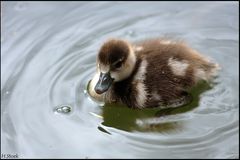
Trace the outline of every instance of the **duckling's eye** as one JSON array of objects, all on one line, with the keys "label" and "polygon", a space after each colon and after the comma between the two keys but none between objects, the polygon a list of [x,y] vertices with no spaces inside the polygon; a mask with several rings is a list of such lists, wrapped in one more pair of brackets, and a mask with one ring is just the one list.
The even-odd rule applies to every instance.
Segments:
[{"label": "duckling's eye", "polygon": [[121,61],[117,62],[115,65],[114,63],[114,68],[118,69],[119,68],[122,66],[122,62]]}]

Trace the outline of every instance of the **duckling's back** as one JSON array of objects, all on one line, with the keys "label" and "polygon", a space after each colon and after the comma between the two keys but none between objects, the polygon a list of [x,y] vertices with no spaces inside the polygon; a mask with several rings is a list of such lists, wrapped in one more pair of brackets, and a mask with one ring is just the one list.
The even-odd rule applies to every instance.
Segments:
[{"label": "duckling's back", "polygon": [[211,62],[205,57],[201,55],[194,50],[190,48],[182,42],[174,42],[166,40],[160,39],[156,39],[154,40],[150,40],[138,43],[135,47],[135,52],[139,60],[139,67],[134,76],[135,77],[132,81],[132,84],[135,84],[136,89],[135,90],[137,104],[138,108],[145,107],[154,107],[158,106],[162,104],[170,103],[186,95],[188,89],[192,87],[201,80],[209,81],[215,76],[219,68],[217,64]]}]

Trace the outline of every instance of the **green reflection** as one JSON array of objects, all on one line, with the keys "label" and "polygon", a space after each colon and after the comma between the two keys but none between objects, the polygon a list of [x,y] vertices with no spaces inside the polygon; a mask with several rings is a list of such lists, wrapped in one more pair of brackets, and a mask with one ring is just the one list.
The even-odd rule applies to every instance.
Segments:
[{"label": "green reflection", "polygon": [[[123,105],[115,104],[106,104],[103,108],[103,125],[116,128],[127,131],[140,131],[145,132],[149,131],[158,132],[166,132],[177,131],[181,130],[183,126],[183,122],[161,122],[160,117],[163,116],[173,115],[190,111],[195,108],[199,105],[200,97],[201,93],[210,89],[211,89],[210,85],[204,81],[203,81],[193,88],[191,89],[189,93],[190,93],[192,97],[192,101],[189,103],[179,107],[175,108],[170,108],[164,109],[154,108],[136,109],[132,109],[127,107]],[[146,124],[146,120],[148,120],[147,122]]]}]

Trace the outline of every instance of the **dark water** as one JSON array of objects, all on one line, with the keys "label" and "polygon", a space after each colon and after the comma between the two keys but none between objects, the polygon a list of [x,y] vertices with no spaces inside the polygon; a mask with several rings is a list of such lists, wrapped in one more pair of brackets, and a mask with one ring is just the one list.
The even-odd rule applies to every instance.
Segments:
[{"label": "dark water", "polygon": [[[237,2],[88,2],[2,2],[1,61],[1,154],[16,154],[21,158],[239,158],[239,152],[239,56],[239,18]],[[218,62],[222,68],[219,76],[211,86],[204,83],[196,87],[192,92],[194,99],[190,104],[176,109],[154,109],[134,110],[121,106],[114,106],[98,104],[91,100],[86,92],[87,84],[94,74],[96,53],[103,42],[110,37],[124,38],[133,41],[156,36],[166,36],[184,40],[194,48]]]}]

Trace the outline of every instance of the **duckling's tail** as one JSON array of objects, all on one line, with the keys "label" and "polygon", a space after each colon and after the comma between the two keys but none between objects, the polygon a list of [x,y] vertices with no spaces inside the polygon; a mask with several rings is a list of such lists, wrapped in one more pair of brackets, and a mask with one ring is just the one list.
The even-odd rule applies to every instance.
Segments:
[{"label": "duckling's tail", "polygon": [[212,63],[210,64],[209,73],[207,75],[207,81],[211,81],[218,76],[218,74],[221,69],[220,65],[217,63]]},{"label": "duckling's tail", "polygon": [[195,73],[196,79],[197,81],[202,80],[204,80],[208,82],[212,81],[213,79],[217,77],[218,74],[221,69],[220,65],[216,63],[210,62],[208,62],[208,63],[196,69]]}]

